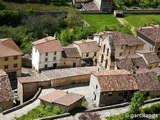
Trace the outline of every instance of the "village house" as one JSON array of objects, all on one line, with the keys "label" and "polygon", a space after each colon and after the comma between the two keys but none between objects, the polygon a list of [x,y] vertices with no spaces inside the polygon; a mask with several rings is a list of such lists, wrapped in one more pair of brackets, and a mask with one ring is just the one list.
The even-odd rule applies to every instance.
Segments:
[{"label": "village house", "polygon": [[113,0],[72,0],[72,5],[77,8],[79,9],[82,8],[82,10],[92,12],[105,12],[109,13],[112,12],[113,2]]},{"label": "village house", "polygon": [[34,42],[32,42],[32,68],[38,72],[41,72],[42,70],[51,69],[55,69],[60,67],[61,63],[62,52],[63,50],[61,45],[59,39],[58,39],[54,37],[49,36],[44,38],[43,38]]},{"label": "village house", "polygon": [[86,40],[82,39],[82,40],[74,42],[72,45],[73,46],[77,48],[79,52],[79,54],[81,58],[81,66],[88,66],[97,65],[97,61],[99,53],[99,47],[96,41],[90,40],[92,39],[88,39]]},{"label": "village house", "polygon": [[134,55],[127,55],[121,56],[116,58],[116,68],[119,69],[124,69],[129,71],[135,69],[144,68],[148,68],[148,67],[144,59],[140,56],[136,54],[132,54]]},{"label": "village house", "polygon": [[159,82],[157,78],[156,73],[151,71],[147,69],[138,69],[132,72],[129,72],[123,69],[119,69],[121,70],[107,70],[93,71],[91,75],[90,83],[89,88],[89,95],[92,101],[93,100],[96,104],[98,106],[103,106],[108,105],[115,104],[127,101],[130,101],[132,97],[134,92],[139,90],[141,92],[145,95],[145,97],[151,96],[152,97],[156,97],[160,96],[160,87]]},{"label": "village house", "polygon": [[61,68],[70,67],[80,67],[81,65],[81,59],[78,51],[76,47],[63,47],[62,55],[61,64]]},{"label": "village house", "polygon": [[22,54],[23,54],[21,50],[20,49],[11,38],[3,38],[5,39],[0,39],[0,69],[2,69],[10,76],[8,77],[13,79],[17,77],[21,76],[21,72],[22,60]]},{"label": "village house", "polygon": [[136,30],[137,37],[140,38],[144,43],[145,41],[144,50],[154,51],[152,52],[155,52],[160,58],[160,26],[158,25],[150,25],[152,26],[142,27],[141,27],[137,29]]},{"label": "village house", "polygon": [[61,110],[69,112],[68,111],[75,109],[73,108],[81,107],[82,105],[82,98],[85,96],[77,94],[66,91],[58,90],[56,90],[52,92],[39,97],[39,98],[44,104],[44,105],[48,106],[46,105],[53,106],[59,106]]},{"label": "village house", "polygon": [[14,96],[13,95],[11,86],[9,78],[7,74],[1,69],[0,70],[0,94],[1,92],[0,97],[0,108],[1,110],[5,110],[10,108],[13,107]]},{"label": "village house", "polygon": [[94,34],[94,39],[101,47],[99,54],[98,63],[98,67],[100,67],[104,69],[115,69],[115,58],[125,55],[130,55],[135,54],[137,50],[143,50],[144,42],[137,38],[137,37],[127,34],[120,33],[116,31],[112,32],[108,31],[103,31],[105,32],[102,32]]},{"label": "village house", "polygon": [[139,50],[141,51],[137,51],[137,55],[141,56],[143,58],[149,69],[153,69],[154,68],[159,67],[160,60],[156,53],[152,52],[153,51],[143,50]]}]

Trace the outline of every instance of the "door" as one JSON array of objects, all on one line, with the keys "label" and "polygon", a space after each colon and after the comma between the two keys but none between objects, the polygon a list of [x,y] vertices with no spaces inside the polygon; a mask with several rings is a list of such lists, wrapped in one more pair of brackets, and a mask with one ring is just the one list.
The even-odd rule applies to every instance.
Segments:
[{"label": "door", "polygon": [[73,67],[76,67],[76,63],[73,63]]},{"label": "door", "polygon": [[53,69],[56,69],[57,67],[57,63],[54,63],[53,65]]}]

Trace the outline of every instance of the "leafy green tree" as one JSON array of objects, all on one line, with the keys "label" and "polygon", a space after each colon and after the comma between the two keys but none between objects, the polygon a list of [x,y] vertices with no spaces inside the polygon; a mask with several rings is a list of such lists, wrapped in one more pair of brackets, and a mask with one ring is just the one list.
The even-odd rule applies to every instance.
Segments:
[{"label": "leafy green tree", "polygon": [[3,0],[0,0],[0,10],[1,10],[5,8],[3,4]]},{"label": "leafy green tree", "polygon": [[53,35],[56,33],[54,32],[59,32],[61,28],[62,21],[61,19],[63,18],[57,18],[53,17],[49,14],[44,14],[46,15],[36,16],[37,15],[30,16],[27,18],[23,20],[23,21],[31,33],[32,31],[34,35],[34,37],[38,38],[42,38],[46,36],[47,35]]},{"label": "leafy green tree", "polygon": [[71,11],[67,16],[66,20],[68,27],[73,28],[80,26],[84,26],[83,25],[82,17],[79,11],[75,10],[71,10]]},{"label": "leafy green tree", "polygon": [[145,97],[144,99],[143,94],[138,91],[136,92],[135,92],[133,97],[131,101],[131,105],[130,110],[131,113],[136,114],[140,113],[140,106],[141,108],[144,104]]}]

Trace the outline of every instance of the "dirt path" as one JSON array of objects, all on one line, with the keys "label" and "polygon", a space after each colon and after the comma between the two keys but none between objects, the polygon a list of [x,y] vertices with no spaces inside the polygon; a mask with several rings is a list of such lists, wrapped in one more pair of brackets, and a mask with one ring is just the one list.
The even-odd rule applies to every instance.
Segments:
[{"label": "dirt path", "polygon": [[136,34],[135,27],[130,25],[124,18],[117,18],[118,21],[125,26],[128,25],[131,27],[131,32],[135,35]]}]

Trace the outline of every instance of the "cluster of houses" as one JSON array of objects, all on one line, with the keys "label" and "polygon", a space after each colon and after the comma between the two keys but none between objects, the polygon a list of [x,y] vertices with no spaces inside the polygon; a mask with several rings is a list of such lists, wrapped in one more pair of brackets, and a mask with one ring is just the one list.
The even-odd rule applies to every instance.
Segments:
[{"label": "cluster of houses", "polygon": [[[32,69],[37,72],[37,76],[21,77],[22,55],[23,54],[19,48],[12,39],[8,38],[4,39],[0,39],[0,78],[1,82],[0,87],[0,107],[4,110],[13,106],[13,95],[9,79],[18,77],[18,93],[21,104],[35,95],[39,87],[51,87],[62,86],[68,84],[84,82],[89,82],[89,98],[98,106],[102,106],[120,103],[126,101],[130,101],[135,91],[140,91],[146,96],[156,97],[160,96],[160,85],[157,77],[160,71],[158,70],[160,61],[160,25],[154,25],[146,27],[136,28],[137,36],[120,33],[116,31],[105,31],[93,34],[93,39],[83,39],[79,41],[76,41],[66,47],[62,46],[59,39],[54,37],[49,36],[36,41],[32,42]],[[81,105],[83,96],[78,94],[65,92],[60,90],[58,90],[38,98],[48,105],[61,105],[62,110],[68,111],[76,107]]]}]

